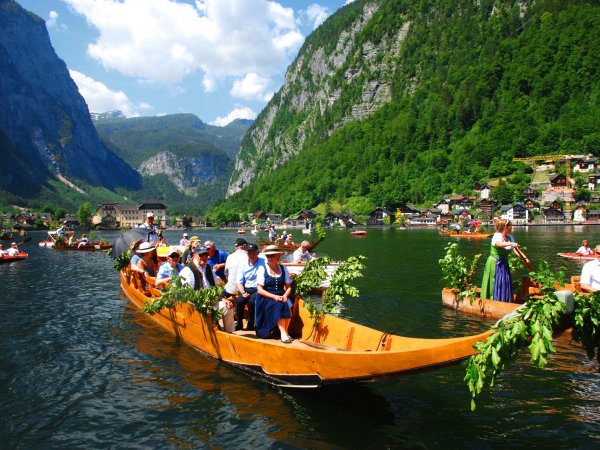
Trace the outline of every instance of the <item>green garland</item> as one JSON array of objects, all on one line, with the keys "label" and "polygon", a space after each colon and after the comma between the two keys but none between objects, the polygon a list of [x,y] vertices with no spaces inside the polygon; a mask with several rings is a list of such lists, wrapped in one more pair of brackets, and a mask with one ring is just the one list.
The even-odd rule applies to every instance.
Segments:
[{"label": "green garland", "polygon": [[192,289],[184,282],[180,276],[174,275],[170,283],[169,288],[158,297],[145,302],[142,311],[151,315],[153,315],[165,308],[174,309],[177,304],[191,303],[197,312],[204,316],[210,316],[216,323],[222,315],[216,305],[219,300],[222,288],[218,286],[196,290]]},{"label": "green garland", "polygon": [[472,284],[471,281],[476,269],[476,267],[482,255],[480,254],[475,255],[472,261],[465,257],[458,254],[458,244],[451,242],[445,248],[446,254],[439,262],[442,272],[442,281],[445,286],[457,292],[457,297],[464,297],[469,299],[472,304],[477,292],[477,286]]},{"label": "green garland", "polygon": [[[132,250],[127,250],[121,254],[116,258],[115,263],[112,267],[118,272],[125,268],[130,264]],[[111,248],[107,254],[111,254],[112,250]]]},{"label": "green garland", "polygon": [[[561,269],[556,275],[551,273],[546,262],[542,261],[537,272],[531,272],[530,275],[539,287],[541,298],[531,298],[514,313],[500,320],[491,329],[495,331],[487,340],[476,343],[474,348],[479,352],[468,360],[464,379],[471,393],[471,411],[476,409],[475,399],[486,385],[492,387],[497,376],[512,362],[516,359],[521,349],[527,347],[531,355],[531,362],[542,369],[548,363],[548,355],[555,352],[552,342],[554,328],[559,327],[559,323],[565,312],[565,306],[555,295],[555,283],[563,285],[564,273]],[[573,316],[573,340],[582,343],[590,358],[596,353],[600,343],[600,294],[586,296],[574,294],[575,309]]]},{"label": "green garland", "polygon": [[332,261],[327,257],[322,257],[307,263],[302,272],[295,277],[295,291],[296,295],[303,297],[308,311],[316,326],[325,314],[336,314],[340,312],[339,307],[346,296],[355,297],[359,297],[359,290],[350,283],[358,277],[362,277],[365,266],[366,257],[360,255],[355,257],[350,257],[345,261],[341,262],[337,268],[332,273],[329,286],[324,292],[321,299],[320,305],[316,305],[312,299],[306,296],[314,288],[319,287],[327,277],[325,269]]}]

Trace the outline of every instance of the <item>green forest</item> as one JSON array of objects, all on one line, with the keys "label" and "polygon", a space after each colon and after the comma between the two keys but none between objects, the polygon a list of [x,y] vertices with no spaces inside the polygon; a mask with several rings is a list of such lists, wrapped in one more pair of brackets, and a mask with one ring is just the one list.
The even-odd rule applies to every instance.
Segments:
[{"label": "green forest", "polygon": [[[322,114],[317,127],[308,136],[300,153],[275,171],[267,169],[278,151],[266,156],[253,183],[218,206],[214,210],[273,211],[289,214],[307,208],[334,203],[343,204],[358,198],[369,205],[390,207],[404,203],[419,205],[430,204],[451,193],[470,194],[474,183],[505,177],[503,191],[516,201],[529,180],[528,165],[512,162],[512,158],[545,154],[600,154],[600,9],[598,1],[529,1],[523,2],[424,0],[418,1],[382,1],[376,14],[356,38],[361,43],[393,38],[404,22],[410,21],[410,30],[394,63],[395,71],[390,75],[379,73],[377,65],[362,68],[361,77],[374,79],[385,76],[391,79],[393,100],[365,120],[349,122],[328,135],[353,106],[361,93],[342,77],[348,66],[360,64],[360,52],[342,67],[331,80],[342,88],[341,100]],[[329,19],[308,38],[298,58],[307,58],[307,53],[319,47],[329,48],[363,8],[365,1],[356,1]],[[297,113],[279,93],[273,100],[281,105],[269,133],[294,136],[305,113]],[[252,141],[245,139],[240,157],[249,159],[253,154]],[[308,67],[303,77],[311,79]],[[382,61],[389,55],[377,55]],[[263,119],[260,115],[255,126]]]}]

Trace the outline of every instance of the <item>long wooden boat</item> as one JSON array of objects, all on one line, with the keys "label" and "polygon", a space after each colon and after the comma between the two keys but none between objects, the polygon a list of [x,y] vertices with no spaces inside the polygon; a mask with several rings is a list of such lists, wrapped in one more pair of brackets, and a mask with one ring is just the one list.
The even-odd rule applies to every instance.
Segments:
[{"label": "long wooden boat", "polygon": [[0,240],[12,240],[13,238],[13,234],[9,232],[1,232],[0,235]]},{"label": "long wooden boat", "polygon": [[494,233],[479,233],[477,232],[473,233],[469,233],[449,231],[439,231],[440,235],[444,236],[460,238],[477,239],[482,239],[489,238],[494,235],[492,234]]},{"label": "long wooden boat", "polygon": [[22,251],[21,250],[19,254],[13,256],[3,255],[0,256],[0,264],[9,263],[24,260],[28,258],[28,254]]},{"label": "long wooden boat", "polygon": [[[301,244],[299,243],[293,243],[286,245],[283,243],[277,244],[269,241],[259,240],[257,243],[262,251],[266,246],[273,245],[277,245],[279,250],[285,253],[293,252],[299,248]],[[311,250],[319,244],[324,238],[317,238],[309,244],[309,250]]]},{"label": "long wooden boat", "polygon": [[63,243],[53,243],[55,244],[51,247],[56,250],[81,251],[101,251],[108,250],[113,247],[111,244],[107,244],[100,241],[93,243],[85,244],[80,246],[76,243],[70,245]]},{"label": "long wooden boat", "polygon": [[[330,384],[381,379],[417,373],[456,364],[474,354],[473,344],[487,338],[491,331],[476,335],[443,339],[425,339],[404,337],[380,331],[327,314],[315,329],[302,300],[298,299],[295,305],[289,332],[297,338],[290,344],[284,344],[280,340],[260,339],[251,331],[223,332],[210,318],[199,314],[191,304],[178,305],[173,309],[164,309],[149,318],[196,349],[219,360],[275,385],[289,387],[314,388]],[[120,272],[121,286],[127,298],[139,308],[152,298],[141,289],[138,275],[125,269]]]},{"label": "long wooden boat", "polygon": [[558,255],[559,256],[563,258],[582,261],[591,260],[598,258],[598,255],[593,254],[591,255],[582,255],[575,253],[563,252],[559,252]]}]

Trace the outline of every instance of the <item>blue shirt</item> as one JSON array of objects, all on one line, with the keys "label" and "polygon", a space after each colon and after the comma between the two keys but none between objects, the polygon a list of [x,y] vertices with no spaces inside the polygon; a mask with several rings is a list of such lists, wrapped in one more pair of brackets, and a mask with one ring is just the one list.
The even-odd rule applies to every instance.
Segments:
[{"label": "blue shirt", "polygon": [[[175,270],[169,263],[167,260],[160,265],[156,278],[159,279],[167,278],[172,277]],[[184,266],[180,263],[177,263],[176,270],[178,274],[181,270],[182,270]]]},{"label": "blue shirt", "polygon": [[242,265],[238,269],[236,275],[236,284],[240,284],[246,288],[257,288],[257,272],[260,267],[265,265],[265,260],[259,257],[255,264],[251,264],[248,260]]},{"label": "blue shirt", "polygon": [[[214,257],[209,257],[207,263],[213,268],[214,265],[219,264],[224,264],[226,261],[229,254],[224,251],[219,249],[215,249]],[[223,280],[225,280],[225,267],[224,266],[214,272]]]}]

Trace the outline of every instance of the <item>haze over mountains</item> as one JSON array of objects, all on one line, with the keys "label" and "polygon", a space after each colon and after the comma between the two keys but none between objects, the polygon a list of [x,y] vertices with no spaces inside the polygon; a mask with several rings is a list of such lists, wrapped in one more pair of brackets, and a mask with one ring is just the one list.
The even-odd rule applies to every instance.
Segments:
[{"label": "haze over mountains", "polygon": [[191,205],[201,211],[228,195],[219,208],[243,212],[261,210],[291,213],[320,204],[360,202],[365,208],[406,203],[425,204],[451,193],[470,194],[473,183],[503,177],[515,195],[529,182],[526,165],[511,162],[513,157],[555,153],[599,154],[600,143],[600,7],[597,1],[524,0],[520,2],[428,0],[357,0],[339,10],[309,36],[286,75],[286,82],[254,122],[235,122],[224,128],[208,126],[191,114],[126,119],[113,112],[96,115],[94,123],[63,62],[55,56],[42,20],[21,8],[13,0],[0,0],[0,96],[7,101],[0,113],[0,157],[16,169],[0,174],[0,188],[6,201],[40,198],[57,189],[58,172],[76,184],[83,184],[87,194],[103,187],[95,199],[108,194],[160,198],[179,209]]}]

